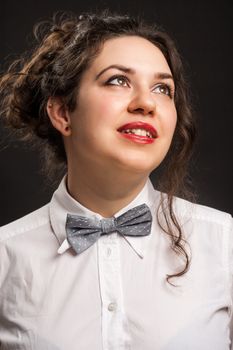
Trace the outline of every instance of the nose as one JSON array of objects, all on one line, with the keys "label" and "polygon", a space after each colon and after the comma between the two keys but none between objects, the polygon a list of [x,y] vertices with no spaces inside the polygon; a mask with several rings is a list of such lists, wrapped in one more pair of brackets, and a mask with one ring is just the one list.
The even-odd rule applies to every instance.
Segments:
[{"label": "nose", "polygon": [[136,92],[131,99],[129,104],[128,105],[128,110],[130,113],[143,115],[144,116],[154,116],[156,109],[155,101],[155,97],[153,96],[152,95],[151,91],[139,90],[141,91]]}]

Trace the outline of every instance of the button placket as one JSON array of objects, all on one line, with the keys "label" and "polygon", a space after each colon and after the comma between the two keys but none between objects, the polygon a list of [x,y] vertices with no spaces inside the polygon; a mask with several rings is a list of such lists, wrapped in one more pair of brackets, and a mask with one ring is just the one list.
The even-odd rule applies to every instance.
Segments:
[{"label": "button placket", "polygon": [[123,300],[121,275],[120,262],[120,238],[118,234],[114,233],[107,237],[103,236],[97,241],[98,247],[98,262],[99,268],[100,290],[102,302],[102,322],[103,350],[107,350],[110,348],[120,348],[128,349],[128,345],[130,341],[130,337],[127,330],[128,328],[126,324],[127,322],[125,316]]},{"label": "button placket", "polygon": [[111,302],[110,304],[109,302],[108,309],[110,312],[111,312],[115,311],[117,307],[117,303],[113,302]]},{"label": "button placket", "polygon": [[111,234],[104,236],[101,237],[102,241],[102,242],[104,245],[104,251],[103,258],[105,258],[107,260],[116,260],[117,258],[117,233],[111,233]]},{"label": "button placket", "polygon": [[110,257],[112,253],[112,249],[109,247],[107,247],[106,252],[106,256],[109,257]]}]

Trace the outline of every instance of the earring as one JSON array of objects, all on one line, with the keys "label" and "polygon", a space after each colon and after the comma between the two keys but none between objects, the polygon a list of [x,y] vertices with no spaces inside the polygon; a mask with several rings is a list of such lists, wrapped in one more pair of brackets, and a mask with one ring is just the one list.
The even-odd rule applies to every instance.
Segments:
[{"label": "earring", "polygon": [[68,123],[65,127],[65,131],[69,131],[70,129],[70,125]]}]

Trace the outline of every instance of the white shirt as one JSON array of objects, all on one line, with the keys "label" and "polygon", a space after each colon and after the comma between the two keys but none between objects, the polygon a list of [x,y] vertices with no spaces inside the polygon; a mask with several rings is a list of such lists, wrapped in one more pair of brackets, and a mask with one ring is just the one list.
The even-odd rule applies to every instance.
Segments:
[{"label": "white shirt", "polygon": [[154,190],[149,180],[141,192],[129,205],[114,215],[119,216],[127,210],[143,203],[150,207],[153,217],[151,234],[143,237],[128,237],[124,238],[116,233],[101,237],[95,244],[78,256],[66,242],[65,224],[67,213],[101,218],[101,216],[89,210],[68,195],[64,178],[49,204],[34,212],[0,229],[0,350],[175,350],[232,350],[230,333],[232,316],[233,228],[231,215],[210,208],[198,205],[176,198],[175,209],[192,251],[192,257],[190,269],[186,274],[172,281],[180,287],[173,287],[166,282],[166,275],[174,273],[183,267],[183,262],[171,250],[169,237],[159,228],[156,218],[156,211],[160,198],[160,193]]}]

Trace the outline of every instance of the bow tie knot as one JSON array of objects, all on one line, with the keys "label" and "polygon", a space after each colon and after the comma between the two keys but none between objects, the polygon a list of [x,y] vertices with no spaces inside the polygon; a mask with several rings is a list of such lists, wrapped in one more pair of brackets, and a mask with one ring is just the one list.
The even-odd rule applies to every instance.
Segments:
[{"label": "bow tie knot", "polygon": [[123,214],[118,217],[104,218],[98,221],[83,216],[67,214],[66,225],[67,240],[78,255],[82,252],[87,249],[97,241],[101,235],[112,234],[110,233],[117,232],[122,235],[137,237],[149,235],[151,230],[152,216],[149,207],[145,203],[129,210]]},{"label": "bow tie knot", "polygon": [[109,218],[104,218],[100,221],[101,223],[102,234],[106,234],[113,233],[115,230],[116,232],[116,227],[115,218],[113,217]]}]

